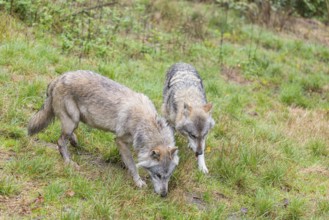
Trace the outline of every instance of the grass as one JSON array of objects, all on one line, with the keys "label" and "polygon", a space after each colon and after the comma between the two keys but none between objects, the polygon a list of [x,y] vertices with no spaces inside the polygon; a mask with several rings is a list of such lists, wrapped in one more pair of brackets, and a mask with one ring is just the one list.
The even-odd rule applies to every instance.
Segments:
[{"label": "grass", "polygon": [[1,177],[0,182],[0,195],[7,196],[14,195],[19,193],[19,186],[16,182],[13,177],[9,176],[5,177]]},{"label": "grass", "polygon": [[[328,122],[329,99],[328,92],[329,79],[327,65],[329,54],[328,46],[305,41],[287,33],[281,33],[246,23],[232,12],[228,13],[227,25],[223,27],[223,11],[214,4],[185,1],[153,1],[135,1],[135,7],[114,6],[109,16],[125,17],[126,20],[112,20],[119,22],[117,31],[112,30],[111,41],[105,48],[99,44],[91,44],[89,53],[81,52],[79,45],[63,39],[63,35],[56,32],[45,32],[42,26],[36,25],[32,27],[5,12],[0,15],[0,96],[0,213],[2,218],[17,219],[43,218],[48,219],[264,219],[327,219],[329,215],[328,200],[329,195]],[[206,160],[210,173],[205,175],[198,171],[196,162],[184,138],[176,134],[176,142],[179,148],[180,163],[170,181],[168,197],[163,199],[153,193],[152,185],[146,171],[140,170],[141,176],[148,184],[148,188],[137,190],[130,176],[124,168],[112,134],[97,130],[80,124],[76,132],[81,146],[77,149],[70,148],[72,157],[80,166],[80,170],[65,166],[55,146],[60,133],[60,125],[57,121],[33,138],[27,136],[26,127],[29,119],[42,105],[48,83],[57,76],[68,70],[87,69],[96,71],[150,97],[159,111],[162,103],[162,88],[166,70],[174,63],[179,61],[189,62],[197,68],[203,78],[208,100],[214,103],[213,116],[217,124],[210,133],[207,141]],[[150,18],[151,26],[144,27],[142,22],[145,17]],[[221,31],[224,27],[224,43],[220,49]],[[224,57],[220,61],[220,50]],[[184,8],[183,13],[176,8]]]}]

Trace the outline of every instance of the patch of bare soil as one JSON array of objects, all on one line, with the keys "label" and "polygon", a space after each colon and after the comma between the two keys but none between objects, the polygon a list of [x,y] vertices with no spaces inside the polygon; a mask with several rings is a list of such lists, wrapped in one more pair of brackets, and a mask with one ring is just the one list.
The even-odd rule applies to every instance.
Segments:
[{"label": "patch of bare soil", "polygon": [[205,210],[207,205],[205,201],[203,200],[202,195],[201,195],[198,193],[186,193],[185,198],[186,196],[186,200],[188,203],[196,205],[199,210]]},{"label": "patch of bare soil", "polygon": [[18,195],[9,197],[7,196],[0,196],[0,216],[26,216],[30,214],[34,210],[38,209],[42,206],[44,202],[44,198],[40,193],[37,195],[32,195],[35,197],[31,197],[31,193],[32,192],[37,192],[40,187],[41,189],[41,187],[38,183],[32,182],[26,182],[23,189],[22,190]]},{"label": "patch of bare soil", "polygon": [[325,141],[329,146],[329,111],[322,110],[307,110],[300,108],[289,108],[289,117],[286,123],[286,134],[299,142],[303,144],[307,142],[307,141],[311,139],[318,138]]},{"label": "patch of bare soil", "polygon": [[308,40],[314,42],[320,43],[324,45],[329,46],[329,27],[322,23],[318,21],[313,19],[297,18],[290,18],[290,20],[289,25],[285,26],[285,31],[290,32],[288,33],[293,33],[295,37],[305,40]]},{"label": "patch of bare soil", "polygon": [[300,173],[305,174],[318,174],[320,175],[329,177],[329,171],[326,167],[320,166],[314,166],[306,168],[305,168],[301,170],[300,169]]},{"label": "patch of bare soil", "polygon": [[231,67],[223,66],[221,70],[221,74],[224,78],[226,81],[235,83],[241,85],[245,85],[250,83],[250,81],[246,79],[242,76],[241,70],[237,67]]},{"label": "patch of bare soil", "polygon": [[[43,198],[42,196],[37,200],[32,199],[28,196],[32,193],[29,193],[33,191],[37,192],[39,187],[37,183],[31,182],[26,182],[23,189],[21,189],[19,194],[12,196],[10,196],[0,195],[0,218],[1,220],[1,216],[9,216],[26,215],[30,214],[32,210],[36,208],[40,205]],[[2,172],[1,169],[3,169],[5,163],[6,163],[12,159],[15,155],[15,153],[13,152],[0,151],[0,172]]]},{"label": "patch of bare soil", "polygon": [[57,144],[55,144],[43,141],[36,138],[35,139],[31,139],[31,142],[34,144],[39,144],[52,149],[57,150],[58,150],[58,148]]},{"label": "patch of bare soil", "polygon": [[[208,206],[203,197],[201,192],[187,192],[184,194],[185,200],[186,202],[192,204],[196,205],[199,210],[205,210],[207,207]],[[214,192],[213,197],[217,202],[228,202],[229,200],[230,199],[223,194],[219,192]]]},{"label": "patch of bare soil", "polygon": [[16,153],[12,152],[0,151],[0,170],[2,169],[4,164],[6,163],[4,162],[11,160],[13,156],[14,158],[15,154]]}]

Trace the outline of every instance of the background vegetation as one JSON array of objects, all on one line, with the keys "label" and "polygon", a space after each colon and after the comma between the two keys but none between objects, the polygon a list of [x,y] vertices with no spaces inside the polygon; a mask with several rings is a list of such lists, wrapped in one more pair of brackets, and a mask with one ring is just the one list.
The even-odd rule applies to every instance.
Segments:
[{"label": "background vegetation", "polygon": [[[147,0],[110,2],[106,1],[47,1],[12,0],[0,2],[0,216],[5,219],[32,218],[59,219],[216,219],[329,219],[329,122],[329,69],[329,44],[328,27],[318,21],[328,22],[327,1],[181,1]],[[142,176],[148,183],[148,189],[137,190],[122,163],[112,135],[80,124],[77,134],[82,147],[78,149],[71,149],[73,158],[80,166],[80,170],[64,166],[55,144],[61,131],[58,121],[34,138],[27,137],[26,126],[29,119],[42,105],[47,85],[51,80],[66,71],[80,69],[91,69],[149,96],[159,110],[162,102],[162,88],[166,70],[174,63],[179,61],[191,63],[197,68],[203,78],[208,98],[216,105],[213,114],[216,124],[207,141],[206,157],[210,174],[206,175],[199,172],[192,152],[186,147],[187,143],[180,135],[175,136],[180,150],[180,164],[170,182],[168,197],[164,199],[154,194],[146,173],[141,170]]]}]

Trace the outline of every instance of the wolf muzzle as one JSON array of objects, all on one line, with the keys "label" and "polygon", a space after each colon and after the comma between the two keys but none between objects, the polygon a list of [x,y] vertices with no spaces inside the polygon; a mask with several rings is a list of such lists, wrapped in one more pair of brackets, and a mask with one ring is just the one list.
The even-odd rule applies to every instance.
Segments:
[{"label": "wolf muzzle", "polygon": [[168,191],[163,189],[164,190],[162,190],[159,192],[158,193],[155,189],[154,192],[158,194],[162,197],[166,197],[168,193]]},{"label": "wolf muzzle", "polygon": [[161,197],[166,197],[167,196],[167,192],[166,191],[162,191],[161,193]]},{"label": "wolf muzzle", "polygon": [[203,151],[201,147],[198,147],[195,153],[196,158],[197,157],[203,154]]}]

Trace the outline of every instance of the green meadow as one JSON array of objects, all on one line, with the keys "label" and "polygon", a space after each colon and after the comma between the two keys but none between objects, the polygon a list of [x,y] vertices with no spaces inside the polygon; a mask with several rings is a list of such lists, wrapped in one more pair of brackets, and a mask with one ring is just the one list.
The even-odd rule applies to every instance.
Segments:
[{"label": "green meadow", "polygon": [[[0,219],[227,219],[329,219],[329,46],[323,41],[307,37],[303,34],[250,23],[236,11],[205,1],[128,1],[91,9],[90,1],[58,1],[36,1],[35,5],[20,5],[17,0],[12,11],[8,2],[0,10]],[[93,70],[151,98],[160,114],[163,85],[166,71],[173,64],[180,61],[190,63],[197,69],[203,79],[208,100],[214,104],[213,115],[216,125],[208,136],[205,158],[210,173],[206,175],[198,171],[194,154],[187,146],[187,141],[176,133],[176,144],[179,148],[180,163],[170,180],[168,197],[162,198],[154,193],[152,184],[146,172],[140,168],[141,177],[149,184],[145,189],[137,189],[122,161],[116,146],[113,134],[91,128],[81,123],[76,131],[81,148],[69,147],[72,159],[80,165],[80,170],[65,165],[56,147],[60,132],[60,125],[57,120],[46,129],[33,137],[27,136],[27,124],[30,118],[43,104],[48,83],[66,71],[82,69]],[[327,26],[318,26],[328,32]]]}]

